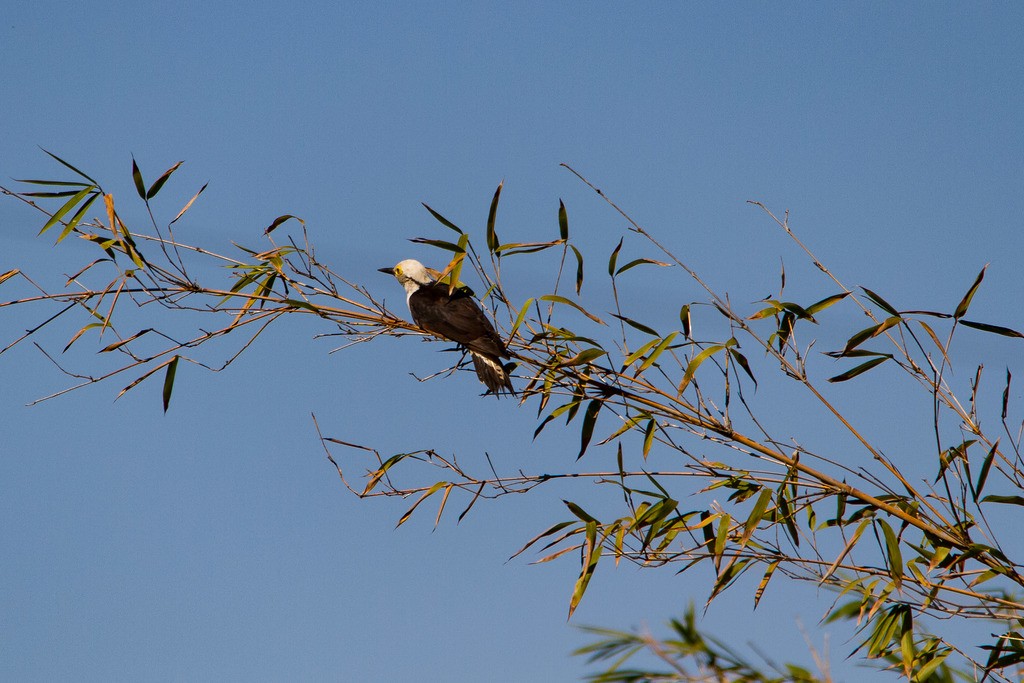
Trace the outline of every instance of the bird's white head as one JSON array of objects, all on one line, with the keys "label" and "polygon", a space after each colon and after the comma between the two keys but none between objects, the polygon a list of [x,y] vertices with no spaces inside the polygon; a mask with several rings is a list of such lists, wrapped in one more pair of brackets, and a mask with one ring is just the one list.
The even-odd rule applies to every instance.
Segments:
[{"label": "bird's white head", "polygon": [[383,268],[379,271],[389,273],[393,275],[405,289],[410,294],[424,285],[432,284],[435,280],[426,267],[421,263],[413,259],[407,259],[402,261],[392,268]]}]

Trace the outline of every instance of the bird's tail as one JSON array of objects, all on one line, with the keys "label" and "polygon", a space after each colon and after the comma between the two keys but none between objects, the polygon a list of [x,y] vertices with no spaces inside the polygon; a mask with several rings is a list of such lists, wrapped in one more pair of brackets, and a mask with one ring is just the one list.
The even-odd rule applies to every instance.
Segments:
[{"label": "bird's tail", "polygon": [[499,395],[505,391],[515,394],[509,375],[498,358],[470,351],[473,361],[476,373],[481,382],[486,386],[489,392]]}]

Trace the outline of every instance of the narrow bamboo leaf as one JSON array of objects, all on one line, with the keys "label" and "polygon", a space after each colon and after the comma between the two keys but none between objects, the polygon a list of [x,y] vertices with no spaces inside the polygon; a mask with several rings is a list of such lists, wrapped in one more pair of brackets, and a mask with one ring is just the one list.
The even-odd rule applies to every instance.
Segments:
[{"label": "narrow bamboo leaf", "polygon": [[588,349],[585,349],[572,358],[562,362],[560,365],[565,366],[575,366],[587,364],[600,357],[607,354],[607,352],[601,349],[592,348]]},{"label": "narrow bamboo leaf", "polygon": [[494,252],[503,256],[527,254],[536,253],[561,244],[560,240],[555,242],[539,243],[512,243],[501,245]]},{"label": "narrow bamboo leaf", "polygon": [[132,175],[135,187],[140,198],[145,200],[146,198],[145,186],[141,172],[133,155],[132,160]]},{"label": "narrow bamboo leaf", "polygon": [[729,351],[730,356],[737,362],[753,382],[756,389],[757,385],[757,381],[753,374],[746,357],[738,351],[730,348]]},{"label": "narrow bamboo leaf", "polygon": [[731,515],[726,513],[721,516],[715,538],[714,546],[712,551],[716,568],[718,570],[727,543],[729,530],[731,523]]},{"label": "narrow bamboo leaf", "polygon": [[97,353],[106,353],[117,349],[141,337],[149,332],[153,331],[152,327],[140,331],[130,337],[111,344],[102,349]]},{"label": "narrow bamboo leaf", "polygon": [[149,370],[139,377],[134,380],[122,390],[115,399],[116,400],[148,378],[171,363],[176,362],[177,356],[161,363]]},{"label": "narrow bamboo leaf", "polygon": [[532,297],[527,299],[521,307],[510,333],[510,339],[514,337],[517,331],[522,324],[529,311],[530,306],[533,304],[534,300]]},{"label": "narrow bamboo leaf", "polygon": [[557,295],[545,295],[539,298],[540,300],[553,302],[568,305],[574,308],[596,323],[603,325],[606,325],[601,319],[585,310],[583,307],[568,299]]},{"label": "narrow bamboo leaf", "polygon": [[848,371],[830,378],[827,381],[835,383],[846,381],[851,379],[869,370],[891,358],[891,355],[883,355],[859,365]]},{"label": "narrow bamboo leaf", "polygon": [[880,296],[871,290],[864,287],[861,287],[869,299],[892,316],[897,316],[899,315],[898,311]]},{"label": "narrow bamboo leaf", "polygon": [[646,460],[651,448],[655,434],[657,424],[654,418],[650,418],[645,429],[642,451],[642,454],[645,460]]},{"label": "narrow bamboo leaf", "polygon": [[752,510],[745,523],[743,538],[745,540],[751,536],[763,518],[768,505],[772,496],[772,491],[766,488],[762,490]]},{"label": "narrow bamboo leaf", "polygon": [[88,181],[93,185],[98,187],[100,185],[96,181],[66,161],[43,148],[39,148],[45,153],[63,165]]},{"label": "narrow bamboo leaf", "polygon": [[984,460],[978,476],[977,482],[972,493],[974,501],[977,502],[978,498],[981,494],[987,480],[988,475],[999,445],[999,438],[989,451]]},{"label": "narrow bamboo leaf", "polygon": [[569,608],[569,615],[570,619],[581,600],[593,575],[603,550],[603,544],[596,539],[597,531],[596,524],[588,522],[586,534],[587,539],[581,550],[582,556],[582,566],[580,575],[575,584]]},{"label": "narrow bamboo leaf", "polygon": [[424,244],[456,253],[463,253],[465,250],[454,243],[440,240],[436,240],[425,238],[412,238],[408,241],[419,244]]},{"label": "narrow bamboo leaf", "polygon": [[463,231],[453,223],[437,212],[425,203],[421,203],[435,219],[439,221],[443,225],[461,235]]},{"label": "narrow bamboo leaf", "polygon": [[563,499],[563,502],[576,517],[585,522],[592,523],[597,523],[598,520],[587,513],[578,505],[574,502]]},{"label": "narrow bamboo leaf", "polygon": [[574,524],[574,521],[564,521],[556,524],[540,534],[539,534],[529,541],[521,548],[509,558],[509,560],[513,559],[521,554],[541,539],[559,532],[561,530]]},{"label": "narrow bamboo leaf", "polygon": [[409,519],[415,510],[422,502],[449,483],[444,481],[439,481],[426,490],[402,516],[397,523],[395,528],[399,527]]},{"label": "narrow bamboo leaf", "polygon": [[813,304],[806,309],[807,312],[812,315],[828,308],[850,295],[850,292],[845,292],[827,297]]},{"label": "narrow bamboo leaf", "polygon": [[[763,595],[768,583],[778,566],[780,562],[777,560],[770,563],[763,576],[755,592],[754,599],[754,607],[757,607],[760,600]],[[809,676],[807,680],[811,680]]]},{"label": "narrow bamboo leaf", "polygon": [[182,161],[178,161],[158,178],[149,189],[145,197],[146,200],[153,199],[171,176],[184,162]]},{"label": "narrow bamboo leaf", "polygon": [[175,217],[170,223],[170,225],[176,222],[189,210],[195,201],[205,190],[209,183],[205,183],[200,189],[186,204],[178,213]]},{"label": "narrow bamboo leaf", "polygon": [[947,364],[950,364],[950,360],[942,343],[930,326],[923,321],[919,320],[916,322],[924,329],[938,349],[940,350]]},{"label": "narrow bamboo leaf", "polygon": [[62,353],[66,352],[81,336],[89,330],[99,327],[105,327],[102,322],[88,323],[74,335],[63,349]]},{"label": "narrow bamboo leaf", "polygon": [[901,587],[904,574],[902,556],[898,538],[888,523],[882,519],[878,519],[878,523],[882,530],[885,541],[886,553],[890,570],[890,576],[896,585],[897,591]]},{"label": "narrow bamboo leaf", "polygon": [[633,328],[656,337],[660,337],[660,334],[654,329],[626,317],[615,314],[611,314],[616,318],[624,322]]},{"label": "narrow bamboo leaf", "polygon": [[400,453],[390,457],[382,463],[380,467],[372,473],[368,482],[361,495],[364,496],[372,491],[379,482],[393,466],[412,455],[411,453]]},{"label": "narrow bamboo leaf", "polygon": [[558,218],[560,235],[560,239],[564,240],[568,240],[569,232],[567,213],[566,209],[562,200],[560,198],[559,203]]},{"label": "narrow bamboo leaf", "polygon": [[497,210],[499,200],[503,185],[503,180],[498,186],[493,197],[489,210],[486,229],[486,241],[489,251],[495,253],[500,243],[495,228]]},{"label": "narrow bamboo leaf", "polygon": [[297,216],[286,214],[278,217],[266,228],[264,230],[264,234],[269,234],[285,222],[291,219],[297,220],[300,224],[305,225],[305,221]]},{"label": "narrow bamboo leaf", "polygon": [[691,330],[690,307],[688,304],[681,307],[679,316],[681,321],[683,334],[688,339],[692,338],[691,335]]},{"label": "narrow bamboo leaf", "polygon": [[618,255],[623,245],[624,238],[620,238],[619,243],[613,251],[610,257],[608,267],[608,275],[614,277],[616,264]]},{"label": "narrow bamboo leaf", "polygon": [[656,265],[662,267],[669,267],[671,264],[647,258],[640,258],[632,261],[618,269],[615,273],[616,276],[621,274],[639,265],[648,264]]},{"label": "narrow bamboo leaf", "polygon": [[704,350],[689,362],[683,378],[678,389],[678,393],[682,393],[691,381],[700,365],[710,356],[726,348],[726,346],[721,344],[715,344]]},{"label": "narrow bamboo leaf", "polygon": [[804,308],[792,302],[782,302],[781,305],[783,309],[792,313],[799,319],[806,319],[816,323],[812,315]]},{"label": "narrow bamboo leaf", "polygon": [[1017,505],[1024,505],[1024,497],[1020,496],[996,495],[990,495],[983,497],[981,502],[986,502]]},{"label": "narrow bamboo leaf", "polygon": [[454,487],[454,485],[450,483],[447,485],[435,518],[434,528],[437,529],[451,491]]},{"label": "narrow bamboo leaf", "polygon": [[637,370],[636,373],[637,377],[653,364],[654,364],[657,359],[669,346],[678,333],[673,332],[666,337],[664,337],[658,345],[644,361]]},{"label": "narrow bamboo leaf", "polygon": [[0,284],[1,284],[12,277],[19,274],[21,271],[18,269],[12,269],[0,275]]},{"label": "narrow bamboo leaf", "polygon": [[983,280],[987,267],[987,263],[981,270],[973,284],[955,309],[954,318],[959,319],[965,315],[976,292]]},{"label": "narrow bamboo leaf", "polygon": [[575,246],[570,245],[576,259],[577,264],[575,286],[577,295],[580,294],[584,278],[584,263],[583,256]]},{"label": "narrow bamboo leaf", "polygon": [[83,199],[96,188],[88,186],[75,193],[57,212],[56,211],[44,225],[37,235],[41,235],[55,225]]},{"label": "narrow bamboo leaf", "polygon": [[56,241],[56,243],[59,243],[70,234],[81,221],[92,204],[100,195],[97,193],[92,193],[76,212],[74,216],[69,220]]},{"label": "narrow bamboo leaf", "polygon": [[27,192],[17,193],[21,196],[25,197],[44,198],[49,199],[56,198],[71,197],[78,193],[78,190],[68,190],[64,191],[44,192]]},{"label": "narrow bamboo leaf", "polygon": [[173,387],[179,356],[175,355],[171,362],[168,364],[162,393],[163,407],[165,414],[168,409]]},{"label": "narrow bamboo leaf", "polygon": [[629,366],[657,344],[661,343],[662,339],[660,338],[656,338],[647,342],[629,355],[624,361],[624,368]]},{"label": "narrow bamboo leaf", "polygon": [[584,416],[584,420],[581,431],[581,447],[577,459],[578,460],[583,457],[591,440],[596,423],[598,414],[603,404],[602,399],[592,399],[588,405]]},{"label": "narrow bamboo leaf", "polygon": [[1008,405],[1012,375],[1008,367],[1007,366],[1006,375],[1006,382],[1002,397],[1002,401],[1001,420],[1006,420],[1008,409]]},{"label": "narrow bamboo leaf", "polygon": [[14,179],[15,182],[47,186],[75,187],[79,188],[89,186],[92,184],[72,181],[59,181],[35,179]]},{"label": "narrow bamboo leaf", "polygon": [[777,315],[784,310],[780,303],[769,299],[768,306],[756,312],[747,318],[749,320],[758,320],[773,317]]},{"label": "narrow bamboo leaf", "polygon": [[1024,338],[1024,334],[1012,329],[1005,327],[983,323],[970,321],[961,319],[960,324],[969,327],[1009,337]]},{"label": "narrow bamboo leaf", "polygon": [[842,353],[848,353],[867,340],[875,337],[881,334],[890,328],[900,323],[902,319],[897,316],[893,316],[878,324],[870,326],[852,336],[848,341]]}]

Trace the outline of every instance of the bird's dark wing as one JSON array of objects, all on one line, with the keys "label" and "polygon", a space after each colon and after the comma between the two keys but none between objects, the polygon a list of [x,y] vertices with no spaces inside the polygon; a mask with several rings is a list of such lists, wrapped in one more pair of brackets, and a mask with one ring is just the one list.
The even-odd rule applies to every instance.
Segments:
[{"label": "bird's dark wing", "polygon": [[458,290],[449,296],[447,284],[437,283],[422,287],[409,296],[409,306],[414,322],[422,328],[437,335],[461,344],[468,349],[497,358],[508,356],[504,344],[483,312],[473,299],[467,294]]}]

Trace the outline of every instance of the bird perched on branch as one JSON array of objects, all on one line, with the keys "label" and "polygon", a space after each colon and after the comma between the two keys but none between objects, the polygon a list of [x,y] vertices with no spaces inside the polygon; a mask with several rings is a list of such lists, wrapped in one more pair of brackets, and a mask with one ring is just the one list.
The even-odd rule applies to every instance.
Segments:
[{"label": "bird perched on branch", "polygon": [[468,292],[437,281],[424,265],[413,259],[402,261],[392,268],[382,268],[378,271],[393,275],[407,292],[407,303],[414,322],[422,329],[459,344],[471,355],[477,376],[490,392],[498,394],[504,391],[514,392],[509,376],[500,359],[510,357],[505,345],[486,316]]}]

